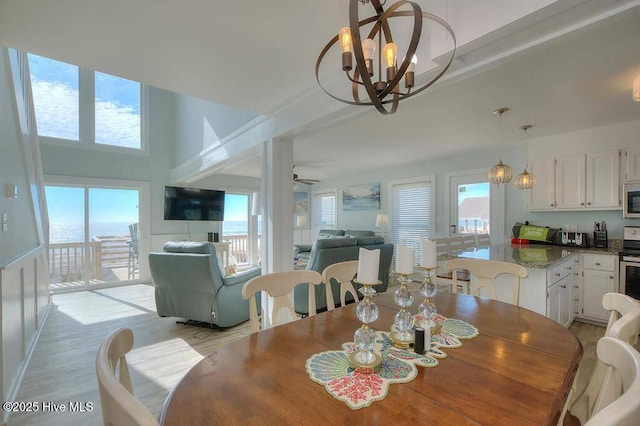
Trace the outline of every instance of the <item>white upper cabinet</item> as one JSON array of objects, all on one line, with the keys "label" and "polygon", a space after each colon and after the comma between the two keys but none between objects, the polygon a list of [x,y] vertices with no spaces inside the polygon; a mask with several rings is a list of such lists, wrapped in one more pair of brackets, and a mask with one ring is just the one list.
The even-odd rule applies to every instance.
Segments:
[{"label": "white upper cabinet", "polygon": [[620,187],[619,176],[620,152],[616,150],[587,153],[586,198],[588,208],[615,208],[621,206]]},{"label": "white upper cabinet", "polygon": [[536,185],[534,189],[527,191],[527,206],[529,210],[543,210],[555,208],[555,158],[545,158],[531,161],[528,167],[530,172],[536,176]]},{"label": "white upper cabinet", "polygon": [[586,163],[584,154],[572,156],[558,157],[556,160],[556,199],[557,203],[556,207],[560,209],[576,209],[585,207],[585,175]]},{"label": "white upper cabinet", "polygon": [[635,147],[626,149],[626,181],[640,181],[640,147]]},{"label": "white upper cabinet", "polygon": [[[598,209],[616,209],[621,208],[620,187],[620,153],[618,149],[535,160],[531,161],[531,169],[538,181],[536,187],[528,191],[527,202],[527,210],[534,211]],[[640,153],[637,153],[638,163],[640,167]]]}]

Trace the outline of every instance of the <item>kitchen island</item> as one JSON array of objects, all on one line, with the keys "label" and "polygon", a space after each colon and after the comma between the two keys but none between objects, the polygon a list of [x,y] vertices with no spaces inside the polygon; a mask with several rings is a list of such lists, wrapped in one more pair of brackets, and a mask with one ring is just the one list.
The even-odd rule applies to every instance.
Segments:
[{"label": "kitchen island", "polygon": [[[527,268],[529,275],[520,281],[519,306],[526,308],[552,319],[567,327],[573,320],[584,313],[585,295],[592,300],[587,301],[587,306],[598,305],[601,300],[601,295],[583,291],[582,260],[584,253],[598,254],[608,257],[616,254],[617,247],[613,245],[608,249],[600,249],[528,244],[524,245],[500,244],[448,253],[439,260],[458,258],[471,258],[502,261],[519,264]],[[505,300],[510,293],[511,282],[508,276],[497,277],[495,284],[499,300]],[[616,285],[609,285],[605,291],[616,291]],[[598,321],[598,317],[591,317]]]}]

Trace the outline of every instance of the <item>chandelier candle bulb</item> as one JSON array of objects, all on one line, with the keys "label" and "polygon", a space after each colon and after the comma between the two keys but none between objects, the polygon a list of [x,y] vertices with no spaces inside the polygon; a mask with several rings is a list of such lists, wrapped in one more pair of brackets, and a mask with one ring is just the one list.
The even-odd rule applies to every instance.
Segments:
[{"label": "chandelier candle bulb", "polygon": [[421,239],[421,248],[420,267],[428,269],[433,269],[437,268],[437,255],[436,242],[432,240],[426,239]]},{"label": "chandelier candle bulb", "polygon": [[396,262],[396,272],[399,274],[404,274],[406,275],[414,273],[414,253],[413,248],[402,245],[397,245]]},{"label": "chandelier candle bulb", "polygon": [[362,284],[378,284],[379,267],[380,249],[370,250],[363,248],[359,248],[358,267],[358,271],[356,281]]}]

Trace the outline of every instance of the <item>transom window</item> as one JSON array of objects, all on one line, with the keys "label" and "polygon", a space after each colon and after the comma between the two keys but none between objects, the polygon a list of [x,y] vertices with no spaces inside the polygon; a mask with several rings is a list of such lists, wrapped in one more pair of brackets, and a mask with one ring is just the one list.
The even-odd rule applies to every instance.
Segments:
[{"label": "transom window", "polygon": [[42,137],[70,142],[93,143],[103,145],[142,150],[141,100],[142,84],[104,73],[83,69],[73,65],[29,53],[29,63],[38,134]]}]

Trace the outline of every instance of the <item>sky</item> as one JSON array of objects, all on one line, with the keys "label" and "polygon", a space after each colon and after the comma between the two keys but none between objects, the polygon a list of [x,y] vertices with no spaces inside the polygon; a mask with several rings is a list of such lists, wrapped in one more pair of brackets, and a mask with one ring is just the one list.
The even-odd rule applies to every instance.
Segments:
[{"label": "sky", "polygon": [[[80,118],[79,67],[29,53],[29,60],[38,132],[42,135],[77,141],[79,137]],[[140,105],[140,83],[98,72],[94,72],[95,94],[95,142],[105,144],[134,148],[141,148]],[[89,191],[89,200],[90,221],[97,223],[131,223],[138,222],[138,192],[133,190],[95,189]],[[84,219],[84,188],[59,187],[47,186],[46,191],[50,223],[67,224],[82,223]],[[248,196],[227,194],[225,198],[225,221],[247,221]]]}]

